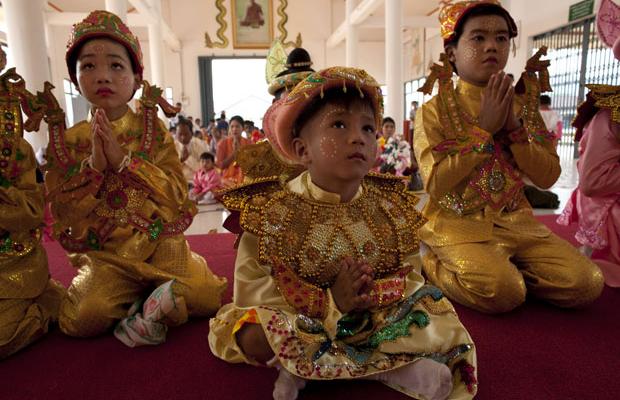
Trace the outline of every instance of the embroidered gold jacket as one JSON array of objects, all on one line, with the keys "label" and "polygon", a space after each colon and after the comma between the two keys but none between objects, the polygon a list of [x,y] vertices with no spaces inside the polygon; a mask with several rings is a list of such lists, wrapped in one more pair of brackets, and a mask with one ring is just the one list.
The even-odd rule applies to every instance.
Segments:
[{"label": "embroidered gold jacket", "polygon": [[414,139],[414,147],[426,189],[430,196],[423,213],[430,221],[421,231],[422,239],[430,245],[445,245],[490,240],[493,224],[523,231],[536,236],[547,236],[550,232],[533,218],[530,207],[523,194],[523,178],[527,177],[535,184],[543,188],[550,187],[560,175],[560,164],[551,135],[546,129],[538,110],[538,99],[542,88],[549,91],[546,70],[548,62],[538,60],[545,50],[541,49],[528,63],[517,87],[514,109],[524,126],[516,131],[494,136],[477,126],[483,87],[477,87],[460,79],[455,90],[452,81],[452,68],[444,55],[444,66],[435,65],[426,89],[432,88],[435,79],[439,79],[439,94],[421,107],[417,114]]}]

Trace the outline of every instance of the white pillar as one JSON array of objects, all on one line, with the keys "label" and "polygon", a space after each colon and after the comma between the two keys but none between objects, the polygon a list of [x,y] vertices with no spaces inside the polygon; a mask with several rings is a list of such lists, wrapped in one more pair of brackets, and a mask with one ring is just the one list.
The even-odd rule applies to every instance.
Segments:
[{"label": "white pillar", "polygon": [[105,10],[115,14],[123,21],[123,23],[127,24],[127,0],[105,0]]},{"label": "white pillar", "polygon": [[404,107],[404,96],[402,66],[402,0],[390,0],[385,2],[385,33],[386,39],[385,43],[386,49],[386,72],[387,96],[385,115],[391,117],[395,120],[397,132],[402,130]]},{"label": "white pillar", "polygon": [[[8,49],[11,53],[18,73],[25,79],[27,89],[33,93],[43,90],[44,82],[51,80],[45,37],[44,6],[44,0],[3,0]],[[32,145],[35,152],[42,146],[46,145],[48,141],[47,126],[43,121],[39,132],[24,133],[25,139]]]},{"label": "white pillar", "polygon": [[164,63],[164,57],[163,38],[161,24],[160,22],[162,18],[161,13],[161,0],[148,0],[148,4],[157,18],[149,22],[148,27],[151,77],[150,83],[158,86],[164,89],[164,71],[163,67]]},{"label": "white pillar", "polygon": [[352,14],[356,7],[356,0],[345,0],[346,14],[345,18],[346,26],[346,67],[358,67],[357,47],[358,45],[358,28],[352,24],[351,19]]}]

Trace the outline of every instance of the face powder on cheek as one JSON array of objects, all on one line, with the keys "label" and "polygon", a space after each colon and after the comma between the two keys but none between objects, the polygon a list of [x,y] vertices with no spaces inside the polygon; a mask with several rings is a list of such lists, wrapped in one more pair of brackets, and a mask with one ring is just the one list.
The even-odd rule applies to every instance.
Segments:
[{"label": "face powder on cheek", "polygon": [[332,159],[336,159],[337,149],[337,143],[333,137],[329,137],[323,136],[320,140],[320,148],[321,154],[327,158]]}]

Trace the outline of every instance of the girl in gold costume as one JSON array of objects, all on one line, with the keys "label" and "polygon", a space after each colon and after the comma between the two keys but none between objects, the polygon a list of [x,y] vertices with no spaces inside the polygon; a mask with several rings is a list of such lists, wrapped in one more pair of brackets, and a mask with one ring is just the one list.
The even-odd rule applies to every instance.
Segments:
[{"label": "girl in gold costume", "polygon": [[[0,75],[0,260],[0,359],[7,357],[28,345],[46,333],[50,322],[57,320],[60,302],[65,290],[58,282],[50,279],[46,252],[40,242],[42,231],[44,208],[44,192],[42,186],[36,182],[36,158],[30,145],[23,137],[23,128],[35,131],[43,115],[37,112],[41,105],[25,88],[24,80],[12,69]],[[4,52],[0,48],[0,71],[5,68],[6,60]],[[22,110],[30,119],[23,124]]]},{"label": "girl in gold costume", "polygon": [[[523,195],[523,178],[527,177],[537,186],[548,189],[560,175],[560,164],[551,135],[538,111],[540,91],[550,91],[546,62],[539,59],[547,49],[542,48],[527,63],[525,72],[514,89],[510,78],[502,71],[507,62],[511,39],[517,35],[517,28],[512,18],[497,0],[458,2],[444,7],[440,14],[446,54],[442,55],[443,66],[435,64],[422,90],[430,94],[433,84],[439,79],[439,93],[419,110],[416,119],[414,148],[426,189],[430,197],[423,214],[430,220],[421,230],[420,238],[429,248],[424,257],[424,270],[430,282],[441,288],[448,297],[464,305],[485,312],[493,313],[509,311],[524,302],[527,292],[561,307],[575,307],[590,303],[600,296],[603,283],[599,269],[568,243],[560,239],[534,218],[531,207]],[[454,69],[459,77],[455,90],[452,80]]]},{"label": "girl in gold costume", "polygon": [[376,155],[375,130],[381,122],[382,98],[378,83],[362,69],[334,67],[310,74],[283,98],[275,102],[265,115],[265,127],[271,143],[283,158],[303,165],[308,169],[288,182],[280,176],[259,178],[223,192],[223,203],[234,212],[240,213],[241,237],[236,261],[233,303],[225,305],[210,322],[209,345],[216,356],[228,362],[275,366],[281,371],[274,387],[274,400],[294,399],[307,380],[360,379],[378,380],[415,398],[432,399],[471,399],[476,392],[475,351],[472,340],[460,322],[452,306],[437,288],[426,285],[420,273],[417,232],[424,220],[415,208],[416,197],[405,190],[405,183],[398,177],[368,174]]},{"label": "girl in gold costume", "polygon": [[[203,258],[190,251],[182,232],[190,225],[196,210],[187,197],[187,189],[173,140],[157,116],[158,103],[166,112],[175,112],[160,96],[161,90],[144,82],[140,112],[135,114],[127,105],[142,80],[142,56],[138,40],[116,15],[103,11],[94,11],[85,19],[74,26],[66,57],[70,77],[92,106],[91,119],[79,123],[65,132],[62,122],[51,123],[46,183],[56,224],[55,236],[69,253],[70,261],[79,269],[61,306],[59,320],[62,331],[73,336],[91,336],[106,332],[117,321],[124,319],[115,332],[122,341],[129,345],[161,343],[165,338],[166,326],[183,323],[189,315],[204,316],[214,313],[219,307],[226,281],[212,274]],[[144,313],[128,316],[129,307],[160,286],[144,305]],[[131,313],[140,309],[134,306]]]}]

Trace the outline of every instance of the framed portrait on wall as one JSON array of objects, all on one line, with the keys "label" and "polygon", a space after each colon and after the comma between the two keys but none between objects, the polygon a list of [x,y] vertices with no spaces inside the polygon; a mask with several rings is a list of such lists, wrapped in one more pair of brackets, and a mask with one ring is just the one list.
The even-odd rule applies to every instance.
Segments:
[{"label": "framed portrait on wall", "polygon": [[232,7],[232,13],[233,47],[237,48],[256,49],[269,48],[271,44],[273,36],[273,12],[271,0],[231,0]]}]

